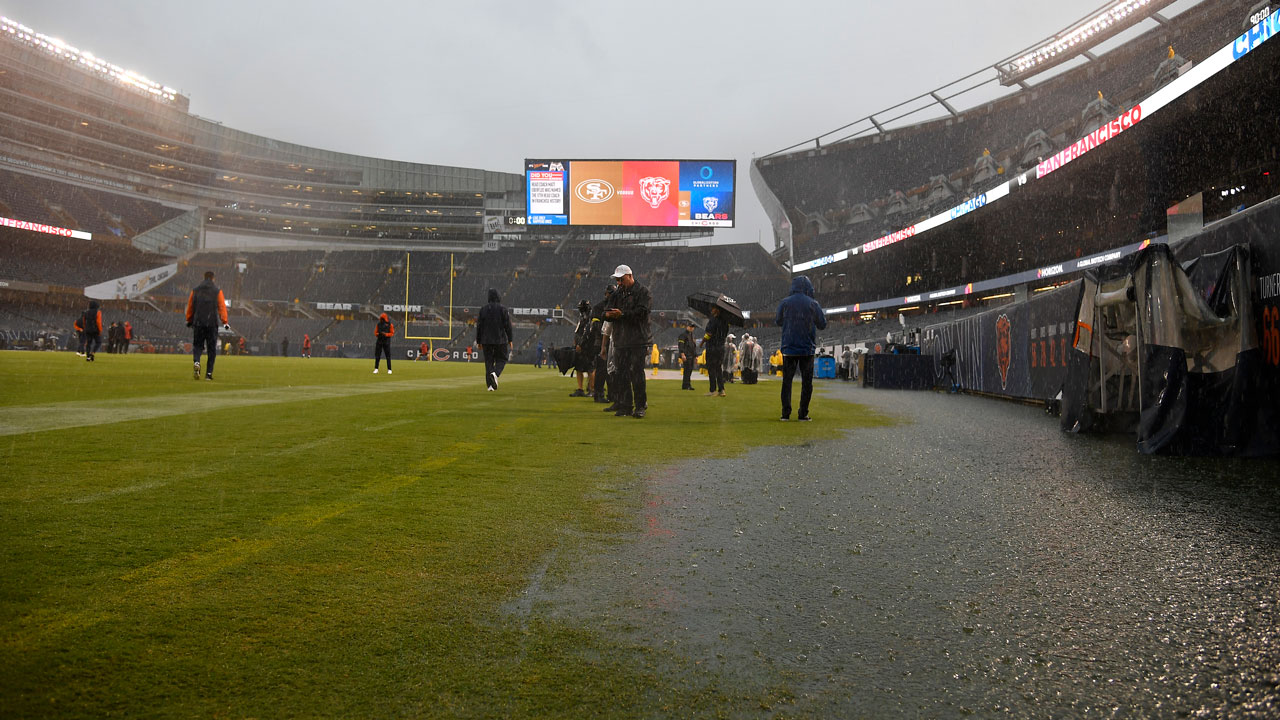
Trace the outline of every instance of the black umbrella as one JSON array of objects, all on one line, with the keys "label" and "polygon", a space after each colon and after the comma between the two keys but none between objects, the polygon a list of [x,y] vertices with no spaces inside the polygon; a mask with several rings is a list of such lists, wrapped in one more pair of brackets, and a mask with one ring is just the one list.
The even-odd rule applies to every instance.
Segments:
[{"label": "black umbrella", "polygon": [[552,357],[556,364],[558,371],[563,375],[572,371],[575,367],[576,355],[575,347],[567,346],[566,347],[556,348],[552,350]]},{"label": "black umbrella", "polygon": [[687,299],[689,307],[710,317],[712,308],[716,307],[720,308],[722,318],[731,325],[744,326],[745,322],[743,312],[735,300],[719,291],[709,291],[703,290],[689,295]]}]

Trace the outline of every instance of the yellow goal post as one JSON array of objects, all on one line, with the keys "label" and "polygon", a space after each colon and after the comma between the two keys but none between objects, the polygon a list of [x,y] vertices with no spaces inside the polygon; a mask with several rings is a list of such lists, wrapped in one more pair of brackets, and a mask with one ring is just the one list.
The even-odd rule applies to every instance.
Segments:
[{"label": "yellow goal post", "polygon": [[[422,317],[413,317],[411,308],[420,306],[425,312],[426,304],[412,305],[410,296],[411,258],[412,253],[406,252],[404,269],[405,279],[404,322],[404,338],[428,341],[431,351],[434,340],[452,340],[452,334],[454,314],[453,292],[454,278],[454,256],[450,252],[449,261],[449,291],[448,312],[446,328],[449,334],[441,335],[434,335],[425,329],[439,323]],[[419,329],[428,334],[411,334]]]}]

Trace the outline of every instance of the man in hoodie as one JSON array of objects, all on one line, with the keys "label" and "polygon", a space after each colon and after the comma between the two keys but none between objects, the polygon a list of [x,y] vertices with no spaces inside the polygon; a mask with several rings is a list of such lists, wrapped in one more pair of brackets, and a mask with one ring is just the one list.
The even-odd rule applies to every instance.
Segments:
[{"label": "man in hoodie", "polygon": [[485,379],[487,391],[497,391],[500,376],[509,358],[509,353],[513,348],[513,330],[509,310],[501,304],[499,292],[495,289],[488,289],[488,302],[478,313],[476,325],[476,344],[483,349],[485,364]]},{"label": "man in hoodie", "polygon": [[99,303],[95,300],[91,300],[87,309],[82,315],[80,320],[85,340],[84,348],[87,361],[91,362],[95,361],[95,355],[101,344],[102,323],[101,312],[99,308]]},{"label": "man in hoodie", "polygon": [[387,375],[392,374],[391,355],[391,339],[395,333],[395,329],[386,312],[380,315],[375,328],[375,365],[374,374],[379,373],[379,360],[385,355],[387,366]]},{"label": "man in hoodie", "polygon": [[791,397],[792,381],[796,372],[800,372],[802,383],[798,420],[810,421],[809,408],[812,391],[813,366],[816,343],[816,330],[825,328],[827,323],[824,312],[813,297],[814,291],[811,281],[805,276],[795,276],[792,282],[790,293],[778,306],[775,324],[782,327],[783,380],[781,389],[782,421],[790,420],[792,408]]},{"label": "man in hoodie", "polygon": [[215,273],[207,270],[204,274],[204,280],[191,291],[186,310],[187,327],[193,327],[193,377],[198,380],[200,376],[200,357],[203,350],[207,347],[206,379],[212,380],[214,363],[217,353],[219,319],[224,329],[229,330],[228,317],[224,294],[214,283]]}]

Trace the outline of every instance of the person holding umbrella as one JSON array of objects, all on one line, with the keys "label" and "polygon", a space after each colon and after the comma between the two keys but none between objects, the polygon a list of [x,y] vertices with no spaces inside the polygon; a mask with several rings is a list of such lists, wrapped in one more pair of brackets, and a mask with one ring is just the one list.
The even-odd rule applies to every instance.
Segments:
[{"label": "person holding umbrella", "polygon": [[727,321],[723,319],[724,311],[718,306],[712,306],[710,310],[711,316],[704,333],[704,347],[706,351],[705,366],[708,371],[710,386],[707,396],[725,396],[724,386],[725,356],[725,348],[728,341],[729,327]]}]

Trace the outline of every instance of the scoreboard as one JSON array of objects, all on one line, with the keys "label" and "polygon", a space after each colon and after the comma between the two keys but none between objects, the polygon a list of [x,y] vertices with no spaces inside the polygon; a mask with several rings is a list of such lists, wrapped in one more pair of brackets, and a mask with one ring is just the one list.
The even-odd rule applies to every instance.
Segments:
[{"label": "scoreboard", "polygon": [[734,227],[736,160],[567,160],[529,159],[525,161],[526,195],[526,221],[528,225],[604,226],[609,227]]}]

